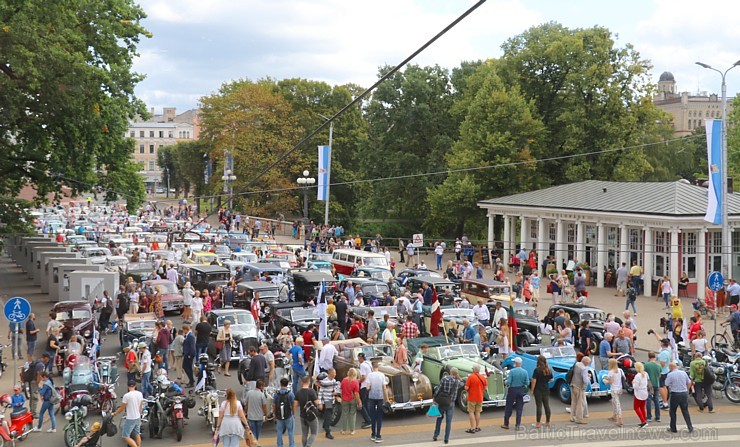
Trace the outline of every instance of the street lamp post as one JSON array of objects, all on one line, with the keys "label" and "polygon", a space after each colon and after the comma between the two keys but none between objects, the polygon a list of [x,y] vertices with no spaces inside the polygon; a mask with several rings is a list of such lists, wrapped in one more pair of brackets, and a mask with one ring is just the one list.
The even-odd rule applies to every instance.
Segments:
[{"label": "street lamp post", "polygon": [[[329,222],[329,209],[330,187],[331,166],[332,150],[333,124],[333,120],[330,123],[329,135],[328,152],[328,160],[326,168],[327,170],[326,182],[327,184],[326,188],[325,209],[325,224],[328,228]],[[330,119],[321,114],[317,114],[326,120]]]},{"label": "street lamp post", "polygon": [[304,192],[304,210],[303,212],[305,221],[308,220],[308,193],[309,187],[315,183],[316,179],[312,177],[308,177],[310,172],[307,169],[302,172],[303,176],[297,179],[297,183],[303,188]]},{"label": "street lamp post", "polygon": [[740,60],[723,72],[710,66],[710,65],[700,62],[695,63],[702,67],[716,72],[721,75],[722,82],[721,87],[722,101],[722,126],[721,149],[722,155],[721,186],[723,199],[721,205],[722,262],[722,273],[725,279],[730,278],[731,274],[730,269],[730,263],[732,248],[732,243],[730,236],[728,218],[728,167],[727,134],[727,109],[726,86],[726,76],[728,72],[740,64]]},{"label": "street lamp post", "polygon": [[236,177],[231,170],[232,169],[227,169],[222,177],[222,179],[225,183],[229,196],[228,206],[227,208],[231,211],[233,204],[232,202],[233,198],[233,183],[236,179]]}]

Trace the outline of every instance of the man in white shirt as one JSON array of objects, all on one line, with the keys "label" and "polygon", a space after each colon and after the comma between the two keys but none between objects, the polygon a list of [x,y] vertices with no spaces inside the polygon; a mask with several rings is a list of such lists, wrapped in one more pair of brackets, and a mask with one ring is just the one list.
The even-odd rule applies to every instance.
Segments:
[{"label": "man in white shirt", "polygon": [[267,378],[267,384],[272,385],[275,375],[275,358],[273,353],[269,350],[268,346],[264,343],[262,343],[259,348],[260,355],[261,353],[266,361],[267,366],[267,370],[265,371]]},{"label": "man in white shirt", "polygon": [[500,328],[500,323],[501,319],[507,319],[508,321],[508,314],[506,310],[502,306],[501,302],[497,300],[496,305],[496,311],[495,311],[492,324],[496,326],[494,327]]},{"label": "man in white shirt", "polygon": [[168,268],[166,276],[168,280],[176,284],[177,284],[178,277],[178,273],[174,266],[174,264],[171,264],[169,270]]},{"label": "man in white shirt", "polygon": [[138,346],[139,350],[140,367],[141,375],[141,389],[144,396],[150,396],[153,392],[153,388],[150,382],[152,369],[152,357],[146,343],[140,342]]},{"label": "man in white shirt", "polygon": [[359,353],[358,357],[360,377],[360,396],[362,403],[361,415],[362,415],[364,422],[362,426],[363,429],[370,428],[371,422],[368,410],[368,393],[369,391],[367,379],[368,375],[372,372],[372,367],[370,363],[366,361],[364,353]]},{"label": "man in white shirt", "polygon": [[387,328],[383,331],[380,343],[387,344],[391,346],[395,346],[396,342],[396,338],[394,334],[395,324],[392,322],[388,322]]},{"label": "man in white shirt", "polygon": [[621,327],[619,323],[616,322],[615,319],[614,315],[610,314],[607,316],[607,320],[604,324],[605,333],[606,332],[610,333],[615,336],[616,336],[618,332]]},{"label": "man in white shirt", "polygon": [[125,410],[126,414],[121,431],[123,441],[130,447],[140,447],[141,443],[140,429],[142,408],[144,400],[142,393],[136,390],[136,381],[131,379],[128,383],[128,392],[123,396],[121,405],[112,416],[114,417]]},{"label": "man in white shirt", "polygon": [[332,362],[338,353],[336,347],[330,343],[330,341],[327,337],[322,340],[323,345],[320,351],[319,356],[319,369],[323,372],[327,372],[334,367]]},{"label": "man in white shirt", "polygon": [[477,318],[480,323],[484,326],[488,326],[490,321],[490,313],[487,306],[485,305],[483,299],[478,300],[478,304],[473,307],[473,311]]},{"label": "man in white shirt", "polygon": [[137,314],[139,311],[139,299],[140,295],[139,295],[138,291],[134,290],[130,295],[129,302],[129,313],[132,314]]}]

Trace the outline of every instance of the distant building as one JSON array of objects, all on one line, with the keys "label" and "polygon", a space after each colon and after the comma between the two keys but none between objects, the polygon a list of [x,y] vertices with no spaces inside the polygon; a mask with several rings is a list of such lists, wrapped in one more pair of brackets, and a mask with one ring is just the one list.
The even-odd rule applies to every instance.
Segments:
[{"label": "distant building", "polygon": [[157,154],[159,149],[186,140],[193,140],[198,138],[200,130],[197,117],[197,110],[190,110],[178,115],[175,107],[164,107],[162,115],[155,115],[153,107],[151,111],[152,117],[148,120],[136,120],[130,124],[126,135],[136,141],[133,153],[134,159],[141,167],[140,172],[145,178],[147,190],[152,191],[166,187],[166,178],[157,163]]},{"label": "distant building", "polygon": [[[675,79],[673,74],[669,72],[663,72],[660,77],[658,83],[658,90],[652,99],[659,109],[672,114],[674,131],[677,136],[683,136],[691,134],[696,128],[704,126],[704,119],[721,119],[721,99],[718,95],[701,92],[694,93],[684,92],[678,93]],[[732,109],[731,101],[728,101],[728,116]]]}]

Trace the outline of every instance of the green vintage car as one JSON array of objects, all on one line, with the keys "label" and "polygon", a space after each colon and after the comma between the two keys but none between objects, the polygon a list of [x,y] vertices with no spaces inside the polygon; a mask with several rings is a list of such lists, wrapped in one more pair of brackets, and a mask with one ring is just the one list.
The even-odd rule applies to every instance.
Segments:
[{"label": "green vintage car", "polygon": [[[472,372],[473,365],[479,365],[481,373],[487,374],[488,387],[484,396],[483,407],[505,407],[507,388],[505,381],[507,372],[487,362],[482,358],[476,346],[472,344],[448,344],[445,336],[416,338],[407,340],[409,354],[409,358],[412,362],[423,343],[430,347],[422,359],[421,372],[428,377],[434,387],[438,386],[441,378],[448,374],[452,367],[457,368],[464,381]],[[457,404],[463,411],[467,412],[467,391],[460,389],[458,393]],[[524,401],[529,402],[530,396],[525,394]]]}]

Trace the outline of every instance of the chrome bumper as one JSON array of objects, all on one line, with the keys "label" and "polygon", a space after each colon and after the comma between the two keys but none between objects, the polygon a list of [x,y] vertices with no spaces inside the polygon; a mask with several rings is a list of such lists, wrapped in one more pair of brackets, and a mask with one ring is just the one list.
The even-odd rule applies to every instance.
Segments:
[{"label": "chrome bumper", "polygon": [[602,397],[610,395],[608,390],[598,390],[596,391],[590,391],[585,393],[587,398],[588,397]]},{"label": "chrome bumper", "polygon": [[164,302],[162,303],[164,312],[165,311],[169,311],[180,310],[184,307],[183,301],[167,301],[169,302]]},{"label": "chrome bumper", "polygon": [[[504,407],[506,404],[506,399],[503,399],[499,400],[491,400],[483,401],[482,406],[483,407]],[[523,402],[526,403],[530,402],[531,398],[531,396],[527,394],[526,393],[523,397]]]},{"label": "chrome bumper", "polygon": [[394,402],[390,404],[391,410],[394,411],[405,410],[409,410],[431,406],[433,402],[433,399],[426,399],[424,400],[414,401],[399,403],[401,402]]}]

